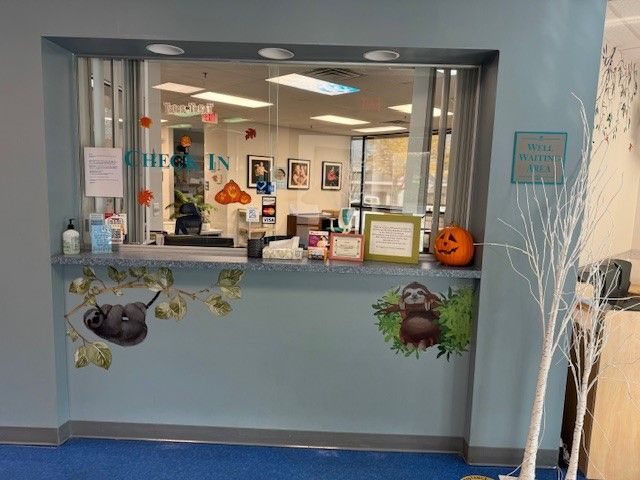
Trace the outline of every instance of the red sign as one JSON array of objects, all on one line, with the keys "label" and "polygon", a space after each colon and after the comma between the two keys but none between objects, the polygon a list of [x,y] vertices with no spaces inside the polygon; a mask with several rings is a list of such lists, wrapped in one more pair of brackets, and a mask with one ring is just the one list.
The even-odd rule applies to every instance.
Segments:
[{"label": "red sign", "polygon": [[215,111],[210,113],[206,113],[202,114],[201,119],[203,123],[207,123],[216,124],[218,123],[218,115]]}]

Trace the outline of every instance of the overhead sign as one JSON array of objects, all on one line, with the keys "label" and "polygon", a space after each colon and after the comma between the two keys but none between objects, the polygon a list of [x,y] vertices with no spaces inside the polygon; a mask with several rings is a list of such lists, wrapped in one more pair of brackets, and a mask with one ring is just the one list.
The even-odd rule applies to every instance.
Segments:
[{"label": "overhead sign", "polygon": [[201,121],[204,123],[217,124],[218,122],[218,114],[215,112],[211,112],[209,113],[205,113],[201,115]]},{"label": "overhead sign", "polygon": [[214,103],[198,104],[194,102],[189,102],[185,104],[175,104],[168,102],[164,102],[163,104],[166,114],[185,117],[214,113]]},{"label": "overhead sign", "polygon": [[563,184],[564,180],[563,170],[566,153],[567,133],[563,132],[515,132],[511,183],[520,183]]}]

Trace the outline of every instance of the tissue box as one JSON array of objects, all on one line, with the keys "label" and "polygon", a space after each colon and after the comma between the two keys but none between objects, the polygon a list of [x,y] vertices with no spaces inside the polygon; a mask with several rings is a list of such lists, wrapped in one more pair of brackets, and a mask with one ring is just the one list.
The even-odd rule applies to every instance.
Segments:
[{"label": "tissue box", "polygon": [[265,247],[262,252],[262,257],[265,259],[276,259],[299,260],[303,258],[303,248],[297,248],[294,249],[290,248],[277,248]]}]

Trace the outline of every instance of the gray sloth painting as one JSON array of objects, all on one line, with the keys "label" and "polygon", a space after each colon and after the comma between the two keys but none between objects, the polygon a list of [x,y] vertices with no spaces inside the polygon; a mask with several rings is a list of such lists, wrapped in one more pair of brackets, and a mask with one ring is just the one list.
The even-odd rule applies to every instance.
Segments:
[{"label": "gray sloth painting", "polygon": [[[159,301],[153,310],[154,317],[161,320],[174,319],[178,321],[184,318],[188,309],[187,300],[202,302],[215,317],[229,314],[232,310],[229,300],[242,298],[240,284],[243,274],[240,270],[222,270],[213,286],[200,289],[194,292],[186,291],[175,286],[172,270],[163,267],[151,274],[144,266],[121,271],[111,266],[107,268],[107,276],[116,284],[110,287],[98,276],[92,267],[84,266],[83,276],[73,280],[69,287],[69,293],[83,295],[83,302],[72,308],[64,317],[68,327],[67,334],[71,341],[80,343],[74,354],[74,365],[79,368],[92,364],[105,369],[111,367],[112,353],[108,343],[124,347],[131,347],[139,344],[147,339],[149,330],[147,314],[152,305],[162,296],[166,296],[166,301]],[[137,301],[121,304],[109,304],[99,302],[101,294],[112,294],[120,297],[126,289],[142,289],[153,292],[154,296],[147,302]],[[72,323],[72,316],[83,310],[82,323],[90,332],[106,342],[93,341]]]}]

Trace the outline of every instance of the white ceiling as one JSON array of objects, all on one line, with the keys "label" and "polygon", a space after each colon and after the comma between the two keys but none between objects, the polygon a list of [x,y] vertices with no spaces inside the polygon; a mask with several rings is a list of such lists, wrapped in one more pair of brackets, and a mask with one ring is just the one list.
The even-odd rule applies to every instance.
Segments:
[{"label": "white ceiling", "polygon": [[[316,77],[331,82],[352,86],[361,89],[357,93],[329,96],[285,86],[280,86],[264,80],[271,77],[293,73],[304,74],[317,67],[331,67],[331,65],[274,65],[232,62],[161,61],[161,82],[172,82],[199,87],[216,92],[271,102],[275,106],[254,109],[219,103],[214,104],[220,120],[231,117],[251,118],[249,123],[234,124],[234,129],[243,126],[250,127],[252,122],[268,124],[271,116],[271,123],[284,127],[297,128],[325,133],[344,135],[359,135],[352,129],[357,128],[396,125],[409,127],[410,115],[389,109],[390,105],[411,104],[413,86],[414,68],[404,67],[353,65],[334,65],[333,67],[346,68],[359,76],[355,78],[344,78],[333,76]],[[331,114],[368,121],[368,125],[354,126],[344,126],[310,119],[310,117]],[[207,103],[189,95],[162,91],[162,102],[181,104],[191,101],[198,103]],[[199,117],[184,118],[163,114],[163,118],[169,121],[163,125],[191,123],[194,128],[203,128]],[[439,73],[436,91],[436,107],[440,102],[440,86],[443,75]],[[449,112],[453,110],[455,89],[452,81]],[[225,127],[221,121],[216,128]]]},{"label": "white ceiling", "polygon": [[640,62],[640,0],[609,0],[607,7],[607,12],[605,26],[604,43],[611,47],[617,47],[627,61]]}]

